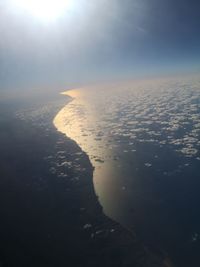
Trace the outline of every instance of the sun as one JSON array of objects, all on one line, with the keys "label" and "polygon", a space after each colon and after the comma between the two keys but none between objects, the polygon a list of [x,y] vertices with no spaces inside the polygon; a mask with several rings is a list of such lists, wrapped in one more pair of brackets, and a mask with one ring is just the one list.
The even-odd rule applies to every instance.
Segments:
[{"label": "sun", "polygon": [[15,0],[15,4],[25,12],[30,14],[44,21],[53,21],[64,15],[67,9],[70,5],[71,0]]}]

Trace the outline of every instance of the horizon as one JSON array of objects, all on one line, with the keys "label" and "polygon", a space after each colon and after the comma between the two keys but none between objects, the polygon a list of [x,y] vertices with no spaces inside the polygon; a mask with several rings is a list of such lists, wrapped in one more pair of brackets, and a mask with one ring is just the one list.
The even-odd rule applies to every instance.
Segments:
[{"label": "horizon", "polygon": [[162,1],[154,0],[150,2],[134,0],[122,3],[118,0],[113,0],[108,3],[96,0],[91,4],[84,0],[69,1],[69,7],[60,0],[60,9],[63,5],[62,14],[56,8],[57,16],[53,17],[52,10],[54,6],[48,11],[48,6],[44,0],[41,12],[37,14],[39,2],[31,3],[30,7],[22,0],[1,1],[0,8],[0,32],[1,36],[0,49],[0,66],[1,84],[0,91],[10,91],[32,89],[50,91],[64,86],[68,88],[77,84],[85,85],[105,81],[130,78],[138,78],[200,71],[200,38],[198,32],[200,25],[198,13],[200,3],[196,0],[190,1],[186,0],[182,1]]}]

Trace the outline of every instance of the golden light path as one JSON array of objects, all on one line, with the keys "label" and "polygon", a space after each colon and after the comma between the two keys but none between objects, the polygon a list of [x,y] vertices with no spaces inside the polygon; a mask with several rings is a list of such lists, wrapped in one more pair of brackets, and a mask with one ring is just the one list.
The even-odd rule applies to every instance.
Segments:
[{"label": "golden light path", "polygon": [[[151,178],[151,167],[156,169],[157,150],[149,150],[151,157],[146,161],[145,156],[148,152],[148,144],[156,144],[157,148],[169,145],[184,157],[188,158],[196,157],[197,149],[193,141],[191,144],[191,135],[195,135],[200,123],[199,106],[199,77],[194,76],[182,77],[133,82],[129,82],[121,84],[93,86],[71,90],[64,93],[73,99],[54,117],[54,124],[57,129],[76,142],[84,152],[88,155],[91,162],[94,167],[93,182],[96,194],[105,214],[116,221],[131,229],[136,225],[142,225],[141,229],[146,231],[145,235],[149,238],[149,229],[156,230],[157,225],[163,235],[163,240],[168,242],[168,231],[179,233],[179,226],[171,229],[168,221],[160,225],[159,220],[154,224],[155,220],[161,215],[165,215],[165,206],[160,195],[155,194],[154,184]],[[176,137],[176,132],[181,127],[186,130],[182,137]],[[186,128],[185,126],[189,119],[193,124],[193,128]],[[163,266],[173,266],[167,257]],[[177,142],[183,147],[177,151]],[[153,129],[155,123],[157,128]]]},{"label": "golden light path", "polygon": [[[148,184],[148,178],[143,187],[138,186],[141,180],[138,173],[142,170],[148,174],[148,168],[152,166],[152,162],[145,161],[145,154],[141,157],[136,154],[142,152],[137,150],[138,144],[149,144],[154,143],[162,146],[166,141],[166,135],[161,133],[167,128],[163,126],[163,117],[172,114],[167,124],[176,131],[178,121],[180,125],[183,120],[183,115],[179,113],[174,113],[173,108],[176,103],[173,102],[172,94],[177,94],[173,87],[179,85],[181,89],[179,93],[181,104],[183,96],[186,100],[189,91],[186,90],[183,95],[182,84],[186,83],[191,81],[186,79],[184,83],[183,76],[181,78],[157,79],[138,81],[132,81],[113,84],[102,84],[98,86],[85,87],[68,91],[65,94],[72,97],[72,101],[65,106],[57,115],[54,120],[54,124],[58,130],[75,141],[88,156],[94,168],[93,179],[94,187],[105,214],[119,222],[126,224],[130,215],[130,210],[134,209],[138,214],[137,218],[145,218],[149,206],[153,203],[151,200],[155,198],[154,189],[149,188],[145,189],[145,184]],[[155,131],[153,124],[160,125],[159,130]],[[176,122],[175,126],[170,126],[174,122]],[[173,105],[168,105],[171,100]],[[172,109],[173,110],[166,110],[167,107]]]},{"label": "golden light path", "polygon": [[[117,132],[122,135],[120,132],[120,121],[113,122],[113,117],[116,119],[119,115],[116,114],[120,108],[120,103],[127,103],[134,99],[137,103],[137,96],[143,90],[142,86],[146,86],[146,82],[143,82],[143,85],[131,84],[131,97],[127,89],[122,94],[121,85],[112,87],[103,86],[99,87],[75,89],[62,93],[73,98],[54,118],[54,124],[58,130],[76,142],[81,148],[88,155],[91,162],[94,167],[93,180],[94,189],[105,214],[116,221],[127,227],[135,232],[134,225],[127,224],[130,215],[129,213],[132,207],[133,201],[131,201],[134,194],[134,204],[137,209],[135,212],[135,216],[143,217],[143,215],[146,211],[144,202],[140,200],[143,197],[137,189],[133,191],[136,172],[127,183],[126,177],[130,177],[130,172],[129,160],[127,160],[126,153],[122,156],[125,160],[117,160],[118,148],[116,141],[112,142]],[[163,261],[163,266],[173,267],[173,265],[167,256]],[[129,88],[130,84],[126,83],[122,87]],[[132,140],[129,144],[130,148],[132,145]]]},{"label": "golden light path", "polygon": [[[71,90],[65,93],[73,99],[57,115],[54,120],[56,128],[77,143],[84,152],[88,155],[91,162],[94,167],[93,180],[95,191],[106,215],[126,226],[143,225],[146,230],[146,223],[151,223],[149,212],[155,211],[155,218],[161,214],[166,216],[164,207],[156,188],[157,176],[166,179],[177,172],[166,171],[165,162],[163,151],[168,151],[172,156],[172,160],[177,158],[181,161],[174,168],[185,168],[184,162],[189,159],[198,160],[199,142],[197,131],[200,123],[199,104],[199,76],[189,75],[184,77],[173,77],[113,84],[108,85],[104,84]],[[186,127],[189,121],[192,127]],[[151,228],[155,227],[153,222]]]},{"label": "golden light path", "polygon": [[[121,177],[123,177],[118,161],[113,160],[113,154],[114,146],[109,145],[108,134],[109,129],[104,122],[104,105],[98,105],[106,102],[105,96],[106,95],[104,90],[99,91],[99,88],[91,88],[74,89],[63,93],[73,98],[71,102],[66,105],[57,115],[54,120],[54,124],[59,131],[66,134],[66,136],[74,140],[89,157],[91,162],[94,167],[93,180],[95,191],[103,208],[105,214],[117,220],[117,210],[126,210],[124,206],[126,201],[122,202],[119,200],[126,197],[125,192],[120,189],[124,186],[121,184]],[[116,172],[117,168],[119,172]]]},{"label": "golden light path", "polygon": [[[156,103],[160,98],[161,91],[165,94],[165,89],[161,90],[163,82],[163,80],[155,80],[132,81],[113,84],[102,84],[98,86],[85,87],[68,91],[64,93],[72,98],[72,101],[65,106],[57,115],[54,120],[54,124],[58,130],[76,142],[89,157],[91,162],[94,167],[93,180],[95,191],[106,215],[125,225],[130,220],[127,220],[134,205],[134,209],[138,211],[138,217],[145,217],[146,208],[149,204],[148,199],[153,199],[153,192],[149,191],[148,195],[144,201],[142,189],[138,185],[138,159],[136,155],[135,145],[141,132],[153,133],[148,128],[152,123],[152,115],[157,121],[158,115],[155,109],[155,114],[151,114],[152,101]],[[152,136],[149,136],[147,141],[152,143]],[[141,127],[141,118],[145,123]],[[146,166],[152,166],[149,162]],[[142,138],[141,142],[145,141]],[[151,96],[149,93],[151,89]]]}]

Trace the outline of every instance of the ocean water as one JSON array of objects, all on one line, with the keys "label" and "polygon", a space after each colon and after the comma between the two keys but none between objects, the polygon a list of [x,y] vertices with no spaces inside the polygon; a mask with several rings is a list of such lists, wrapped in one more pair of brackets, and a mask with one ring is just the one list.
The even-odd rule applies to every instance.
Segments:
[{"label": "ocean water", "polygon": [[71,90],[65,93],[73,98],[55,117],[54,123],[58,130],[64,133],[73,140],[87,153],[94,168],[93,180],[95,191],[106,215],[119,222],[135,232],[140,239],[146,244],[169,254],[176,266],[200,266],[200,192],[200,78],[196,76],[186,76],[161,79],[128,82],[105,85],[93,86]]}]

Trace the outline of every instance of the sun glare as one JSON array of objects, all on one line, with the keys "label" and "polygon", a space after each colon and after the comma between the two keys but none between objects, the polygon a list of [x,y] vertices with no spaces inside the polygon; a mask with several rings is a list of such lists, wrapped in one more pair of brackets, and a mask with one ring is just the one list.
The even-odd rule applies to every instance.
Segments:
[{"label": "sun glare", "polygon": [[24,10],[25,12],[30,14],[42,20],[46,21],[50,21],[55,20],[62,16],[66,11],[70,5],[71,0],[15,0],[15,4],[20,8]]}]

